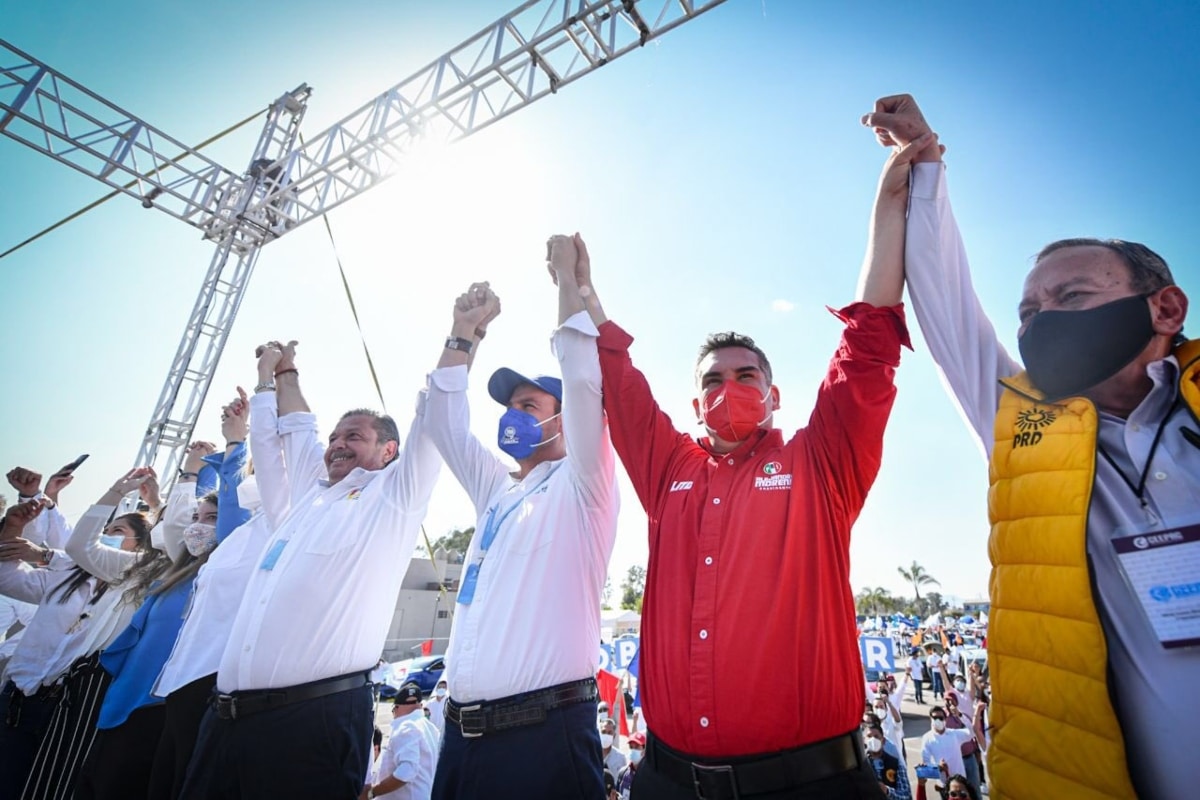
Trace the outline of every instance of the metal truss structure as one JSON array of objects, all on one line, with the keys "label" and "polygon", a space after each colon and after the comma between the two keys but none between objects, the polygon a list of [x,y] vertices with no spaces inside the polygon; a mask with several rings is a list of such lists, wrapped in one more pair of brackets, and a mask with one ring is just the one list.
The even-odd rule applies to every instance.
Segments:
[{"label": "metal truss structure", "polygon": [[137,466],[156,466],[166,486],[173,478],[198,417],[261,247],[389,178],[416,141],[454,142],[487,127],[724,2],[720,0],[530,0],[324,131],[303,141],[299,129],[311,90],[304,84],[271,103],[260,139],[245,172],[233,172],[0,39],[0,132],[139,200],[147,208],[157,208],[201,230],[217,247],[139,450]]}]

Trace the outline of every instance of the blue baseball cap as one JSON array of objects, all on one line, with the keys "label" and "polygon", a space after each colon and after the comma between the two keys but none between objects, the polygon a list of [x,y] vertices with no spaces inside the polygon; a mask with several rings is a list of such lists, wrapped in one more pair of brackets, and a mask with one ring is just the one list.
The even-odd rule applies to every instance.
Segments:
[{"label": "blue baseball cap", "polygon": [[562,399],[562,380],[556,377],[544,375],[540,375],[530,378],[508,368],[500,368],[489,378],[488,389],[490,396],[500,404],[507,407],[516,388],[521,385],[528,384],[548,393],[561,403]]}]

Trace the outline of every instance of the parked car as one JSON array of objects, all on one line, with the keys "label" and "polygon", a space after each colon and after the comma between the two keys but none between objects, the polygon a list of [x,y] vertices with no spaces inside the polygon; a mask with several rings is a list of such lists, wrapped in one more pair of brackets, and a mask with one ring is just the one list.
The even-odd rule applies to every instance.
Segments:
[{"label": "parked car", "polygon": [[417,685],[425,696],[432,693],[445,668],[444,655],[435,655],[403,660],[392,664],[392,676],[391,685],[398,687],[410,683]]}]

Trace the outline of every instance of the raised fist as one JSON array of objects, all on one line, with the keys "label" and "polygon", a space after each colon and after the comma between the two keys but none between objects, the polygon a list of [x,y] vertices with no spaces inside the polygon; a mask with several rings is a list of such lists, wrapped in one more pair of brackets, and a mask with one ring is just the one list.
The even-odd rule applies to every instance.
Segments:
[{"label": "raised fist", "polygon": [[9,484],[22,496],[31,497],[39,493],[42,479],[42,474],[27,468],[17,467],[8,472],[6,476]]}]

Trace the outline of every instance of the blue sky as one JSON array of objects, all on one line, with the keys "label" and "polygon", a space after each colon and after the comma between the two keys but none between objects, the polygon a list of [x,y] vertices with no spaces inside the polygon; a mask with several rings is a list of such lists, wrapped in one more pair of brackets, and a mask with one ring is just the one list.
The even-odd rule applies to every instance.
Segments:
[{"label": "blue sky", "polygon": [[[770,355],[784,400],[779,425],[802,425],[840,330],[823,308],[852,300],[874,186],[885,153],[856,122],[881,94],[912,92],[946,145],[951,191],[984,306],[1015,351],[1016,303],[1032,255],[1049,240],[1082,234],[1143,240],[1166,257],[1183,289],[1200,292],[1193,231],[1200,212],[1193,154],[1200,58],[1194,44],[1200,13],[1195,3],[1103,4],[1072,2],[853,4],[728,0],[726,4],[447,151],[414,157],[398,177],[329,215],[389,403],[402,424],[448,330],[452,298],[474,280],[491,279],[505,305],[479,355],[472,395],[475,430],[491,441],[499,412],[482,387],[497,366],[547,371],[556,297],[541,262],[548,233],[580,230],[592,248],[595,283],[610,315],[637,337],[633,355],[679,427],[691,430],[691,361],[706,332],[731,328],[754,336]],[[119,6],[53,0],[4,6],[0,36],[184,142],[199,142],[304,81],[315,88],[303,129],[311,136],[510,10],[508,2],[259,2],[126,2]],[[0,262],[0,356],[7,369],[0,409],[6,421],[0,462],[52,469],[84,451],[93,455],[63,499],[68,513],[79,514],[132,461],[212,252],[191,227],[122,197]],[[915,353],[905,353],[882,472],[854,533],[852,584],[906,589],[895,567],[918,559],[950,594],[969,597],[986,593],[986,466],[942,388],[914,325]],[[198,431],[216,439],[219,408],[237,384],[254,385],[253,345],[268,338],[297,338],[306,392],[326,426],[347,407],[377,404],[325,232],[312,223],[263,251]],[[105,193],[105,187],[9,139],[0,139],[0,251]],[[644,515],[628,490],[611,571],[614,581],[646,556]],[[435,494],[427,524],[431,536],[474,522],[467,499],[447,475]],[[237,172],[245,169],[258,124],[205,152]]]}]

